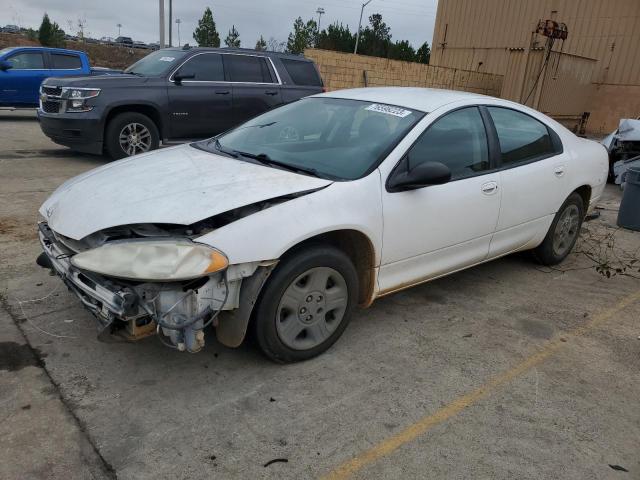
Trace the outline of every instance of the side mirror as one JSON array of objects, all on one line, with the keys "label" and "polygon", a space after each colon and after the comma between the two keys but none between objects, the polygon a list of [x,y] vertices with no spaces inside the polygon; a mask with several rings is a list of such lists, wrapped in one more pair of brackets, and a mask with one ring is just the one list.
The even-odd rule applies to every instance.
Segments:
[{"label": "side mirror", "polygon": [[10,69],[14,67],[13,66],[9,61],[4,60],[0,60],[0,69],[1,71],[5,71]]},{"label": "side mirror", "polygon": [[389,191],[394,192],[404,191],[416,189],[431,185],[438,185],[448,183],[451,179],[451,170],[445,165],[439,162],[424,162],[409,170],[395,172],[389,180],[388,185]]},{"label": "side mirror", "polygon": [[176,73],[173,78],[174,81],[176,85],[181,85],[183,80],[191,79],[195,79],[195,74],[186,74]]}]

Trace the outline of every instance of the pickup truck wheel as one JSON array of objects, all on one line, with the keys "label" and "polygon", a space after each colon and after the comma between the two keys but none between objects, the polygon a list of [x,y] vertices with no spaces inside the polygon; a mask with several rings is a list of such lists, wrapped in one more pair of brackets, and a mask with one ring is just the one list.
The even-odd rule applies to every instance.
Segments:
[{"label": "pickup truck wheel", "polygon": [[272,274],[262,292],[254,313],[255,338],[264,353],[272,360],[283,363],[305,360],[318,355],[328,349],[340,336],[346,328],[351,316],[357,296],[358,286],[358,278],[356,270],[348,256],[338,249],[327,246],[316,246],[300,250],[281,261]]},{"label": "pickup truck wheel", "polygon": [[132,112],[125,112],[117,115],[108,123],[105,135],[105,148],[107,152],[112,159],[119,159],[157,149],[159,145],[159,135],[157,127],[151,119],[143,114]]},{"label": "pickup truck wheel", "polygon": [[541,245],[536,248],[533,253],[538,262],[544,265],[555,265],[561,262],[566,258],[573,248],[578,238],[584,217],[584,204],[581,196],[576,193],[572,193],[557,212],[546,236]]}]

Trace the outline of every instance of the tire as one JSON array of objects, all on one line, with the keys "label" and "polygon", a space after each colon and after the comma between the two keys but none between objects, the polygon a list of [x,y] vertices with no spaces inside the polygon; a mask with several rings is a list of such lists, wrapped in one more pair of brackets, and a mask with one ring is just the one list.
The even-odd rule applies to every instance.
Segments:
[{"label": "tire", "polygon": [[[125,112],[117,115],[109,121],[105,133],[105,150],[110,157],[115,160],[157,149],[159,146],[159,134],[158,129],[155,124],[150,118],[143,114],[134,112]],[[126,137],[121,144],[121,137]],[[131,144],[132,140],[136,143]],[[132,145],[127,148],[126,145]],[[132,138],[132,134],[136,136]]]},{"label": "tire", "polygon": [[559,264],[566,258],[573,248],[577,240],[585,215],[583,199],[579,194],[574,192],[567,199],[556,214],[547,234],[542,242],[533,252],[534,256],[539,263],[549,266]]},{"label": "tire", "polygon": [[353,264],[345,253],[331,246],[316,245],[294,251],[280,262],[264,287],[254,311],[254,336],[259,346],[266,356],[275,362],[284,363],[296,362],[312,358],[327,350],[342,334],[349,323],[358,295],[358,274]]}]

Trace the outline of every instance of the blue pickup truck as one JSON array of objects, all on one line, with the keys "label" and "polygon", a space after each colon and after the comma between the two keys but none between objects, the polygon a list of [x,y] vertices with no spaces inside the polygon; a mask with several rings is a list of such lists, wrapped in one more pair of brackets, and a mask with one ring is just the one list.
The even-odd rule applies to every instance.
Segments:
[{"label": "blue pickup truck", "polygon": [[40,85],[45,78],[54,77],[93,75],[102,75],[117,72],[113,70],[96,68],[91,68],[87,54],[81,51],[54,48],[38,47],[11,47],[0,50],[0,107],[38,107]]}]

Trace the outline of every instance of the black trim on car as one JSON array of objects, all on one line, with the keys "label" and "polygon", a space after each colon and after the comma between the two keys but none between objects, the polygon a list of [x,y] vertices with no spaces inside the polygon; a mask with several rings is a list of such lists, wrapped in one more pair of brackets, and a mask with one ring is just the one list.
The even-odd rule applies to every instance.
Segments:
[{"label": "black trim on car", "polygon": [[[472,104],[458,107],[447,111],[435,118],[406,150],[389,174],[385,182],[385,188],[387,192],[394,193],[393,189],[389,187],[389,181],[397,172],[405,162],[407,154],[428,130],[434,124],[442,118],[451,113],[467,108],[477,107],[480,112],[485,128],[489,150],[489,155],[491,168],[477,173],[450,179],[448,183],[493,173],[529,164],[559,155],[564,153],[564,148],[560,137],[555,130],[546,123],[521,110],[507,106],[488,104]],[[528,160],[507,165],[502,165],[502,155],[499,140],[493,119],[487,107],[489,107],[509,109],[527,116],[540,123],[545,126],[551,138],[553,146],[555,150],[553,154],[538,156]]]},{"label": "black trim on car", "polygon": [[[507,106],[487,104],[482,104],[478,107],[486,109],[498,147],[499,157],[498,170],[505,170],[533,163],[553,157],[564,153],[564,148],[561,140],[558,134],[548,124],[521,110]],[[498,108],[515,111],[526,116],[543,125],[547,130],[551,139],[552,145],[554,148],[554,152],[549,154],[536,156],[522,161],[515,162],[505,165],[502,164],[502,157],[500,147],[499,140],[493,119],[488,109],[489,107],[494,108]]]}]

